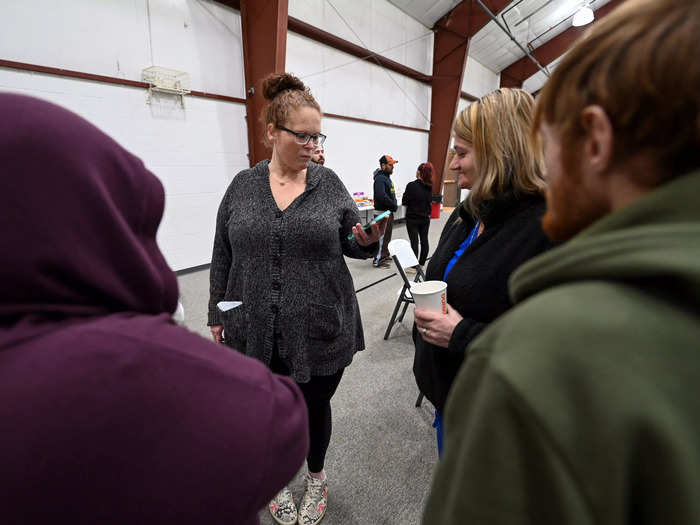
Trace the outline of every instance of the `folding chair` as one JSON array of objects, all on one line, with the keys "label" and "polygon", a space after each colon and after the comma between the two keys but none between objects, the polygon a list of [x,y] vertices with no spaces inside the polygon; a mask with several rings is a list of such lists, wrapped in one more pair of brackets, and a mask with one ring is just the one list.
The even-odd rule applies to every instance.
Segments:
[{"label": "folding chair", "polygon": [[[405,268],[416,267],[416,275],[413,282],[420,282],[425,280],[425,276],[411,247],[409,241],[402,239],[395,239],[390,242],[388,246],[388,251],[392,258],[403,281],[403,286],[400,292],[388,326],[384,336],[384,340],[388,339],[392,328],[396,322],[400,323],[403,319],[409,304],[414,303],[414,300],[410,292],[411,282],[408,278],[405,272]],[[420,393],[416,401],[415,407],[420,407],[424,395]],[[403,304],[403,308],[397,320],[397,315]]]}]

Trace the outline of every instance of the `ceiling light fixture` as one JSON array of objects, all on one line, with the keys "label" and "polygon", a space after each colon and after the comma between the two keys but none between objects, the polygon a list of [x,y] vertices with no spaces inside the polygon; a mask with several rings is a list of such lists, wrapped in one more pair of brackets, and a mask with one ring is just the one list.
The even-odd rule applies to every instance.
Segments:
[{"label": "ceiling light fixture", "polygon": [[581,7],[574,15],[572,21],[572,25],[577,27],[586,25],[594,21],[594,14],[593,10],[589,7]]}]

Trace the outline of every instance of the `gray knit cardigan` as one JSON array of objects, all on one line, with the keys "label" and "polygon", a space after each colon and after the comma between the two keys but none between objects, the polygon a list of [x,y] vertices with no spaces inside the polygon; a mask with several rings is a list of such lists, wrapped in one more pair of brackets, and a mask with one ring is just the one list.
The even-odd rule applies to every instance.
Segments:
[{"label": "gray knit cardigan", "polygon": [[[352,279],[342,255],[362,259],[372,257],[377,244],[364,248],[346,238],[354,225],[360,220],[355,203],[336,174],[325,167],[311,163],[308,168],[306,190],[283,211],[277,207],[269,183],[269,160],[236,174],[219,206],[210,275],[209,325],[223,325],[225,341],[230,346],[269,365],[275,341],[280,355],[289,367],[293,378],[298,382],[307,382],[313,375],[331,375],[350,364],[356,351],[364,350],[364,335]],[[243,305],[223,313],[215,306],[221,301],[242,301]]]}]

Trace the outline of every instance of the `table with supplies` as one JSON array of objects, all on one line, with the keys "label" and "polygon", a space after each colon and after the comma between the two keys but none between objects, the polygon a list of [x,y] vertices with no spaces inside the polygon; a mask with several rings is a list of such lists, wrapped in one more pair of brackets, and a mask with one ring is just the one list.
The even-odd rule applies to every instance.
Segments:
[{"label": "table with supplies", "polygon": [[358,203],[358,209],[362,220],[362,224],[366,224],[368,222],[373,218],[374,207],[371,205],[360,206]]}]

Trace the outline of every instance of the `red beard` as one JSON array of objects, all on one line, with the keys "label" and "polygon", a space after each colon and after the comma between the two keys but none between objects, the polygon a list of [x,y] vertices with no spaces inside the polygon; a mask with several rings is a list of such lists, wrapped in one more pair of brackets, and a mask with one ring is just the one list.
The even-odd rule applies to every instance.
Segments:
[{"label": "red beard", "polygon": [[572,169],[564,169],[554,184],[550,183],[546,193],[547,209],[542,221],[543,230],[553,241],[566,241],[608,213],[610,208],[599,196],[587,190],[583,183],[583,177],[578,169],[572,166]]}]

